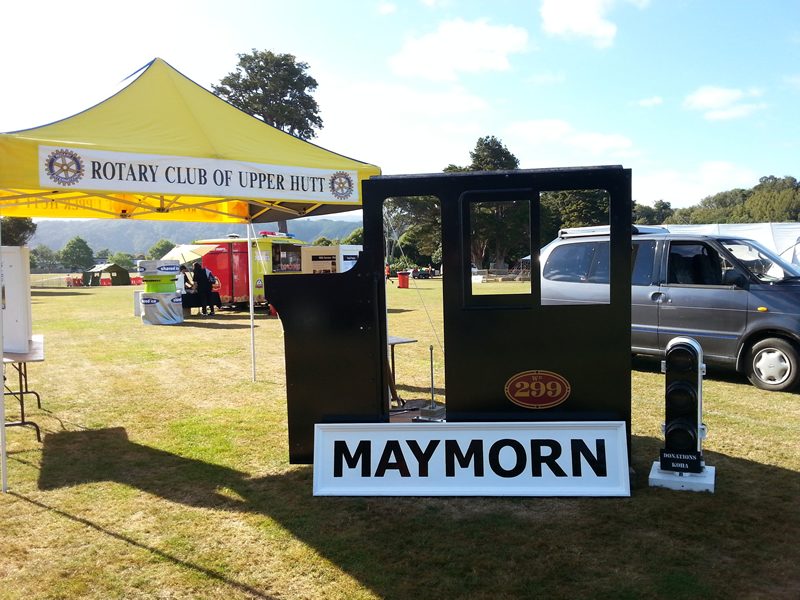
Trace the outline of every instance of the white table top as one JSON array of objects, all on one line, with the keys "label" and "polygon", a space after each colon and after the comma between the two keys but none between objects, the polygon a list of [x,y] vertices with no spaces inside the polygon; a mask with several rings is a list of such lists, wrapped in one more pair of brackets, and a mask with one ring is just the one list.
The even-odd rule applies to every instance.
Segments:
[{"label": "white table top", "polygon": [[42,334],[34,334],[31,339],[28,352],[22,353],[3,352],[3,363],[16,363],[39,362],[44,361],[44,342]]},{"label": "white table top", "polygon": [[391,346],[398,344],[413,343],[419,341],[415,339],[405,338],[395,336],[387,335],[387,344]]}]

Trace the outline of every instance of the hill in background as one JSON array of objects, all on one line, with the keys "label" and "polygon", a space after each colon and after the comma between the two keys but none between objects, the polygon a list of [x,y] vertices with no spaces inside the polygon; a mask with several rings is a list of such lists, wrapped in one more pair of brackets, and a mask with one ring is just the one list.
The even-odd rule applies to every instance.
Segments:
[{"label": "hill in background", "polygon": [[[61,250],[69,240],[77,236],[85,240],[94,252],[105,249],[132,254],[145,254],[159,240],[166,239],[178,244],[189,244],[198,239],[221,238],[232,232],[247,237],[246,226],[238,224],[212,224],[181,222],[133,221],[110,219],[93,220],[43,220],[37,222],[37,231],[28,244],[31,249],[42,244],[55,251]],[[348,221],[328,219],[298,219],[288,221],[288,230],[299,239],[309,243],[322,236],[333,240],[343,238],[362,225],[361,221]],[[256,235],[260,231],[278,231],[276,223],[255,224]]]}]

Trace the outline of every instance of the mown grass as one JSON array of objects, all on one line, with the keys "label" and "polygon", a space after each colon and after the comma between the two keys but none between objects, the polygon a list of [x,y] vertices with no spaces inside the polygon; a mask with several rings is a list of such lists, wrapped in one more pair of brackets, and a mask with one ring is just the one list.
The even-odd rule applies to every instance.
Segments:
[{"label": "mown grass", "polygon": [[[30,416],[44,428],[43,445],[28,430],[8,429],[11,494],[0,497],[0,598],[574,598],[797,598],[800,594],[799,551],[800,521],[800,395],[759,392],[736,375],[713,373],[705,385],[706,460],[717,468],[717,490],[713,495],[648,488],[647,475],[660,446],[663,379],[651,363],[637,361],[633,375],[632,497],[607,499],[513,498],[314,498],[311,492],[312,468],[288,465],[282,330],[278,320],[259,315],[256,334],[258,382],[250,379],[248,315],[227,313],[173,327],[148,327],[133,316],[132,287],[33,291],[34,330],[45,335],[46,362],[29,366],[31,383],[42,394],[43,410],[29,402]],[[443,374],[441,281],[420,280],[407,289],[388,286],[390,333],[420,341],[396,348],[399,393],[407,398],[428,398],[430,393],[429,346],[434,345],[436,395],[443,399]]]}]

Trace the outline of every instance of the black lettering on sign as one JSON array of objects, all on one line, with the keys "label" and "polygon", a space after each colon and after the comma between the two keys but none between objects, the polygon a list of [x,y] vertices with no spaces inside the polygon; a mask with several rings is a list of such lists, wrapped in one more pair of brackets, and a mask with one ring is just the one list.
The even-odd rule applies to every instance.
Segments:
[{"label": "black lettering on sign", "polygon": [[571,439],[572,471],[572,475],[578,477],[582,476],[582,463],[581,458],[582,456],[597,477],[607,477],[607,464],[606,457],[605,440],[601,439],[597,439],[595,444],[596,450],[593,455],[583,439]]},{"label": "black lettering on sign", "polygon": [[410,472],[398,440],[388,440],[385,446],[377,467],[375,473],[375,477],[383,477],[388,469],[397,470],[402,477],[410,477]]},{"label": "black lettering on sign", "polygon": [[[516,440],[512,439],[501,439],[492,444],[489,450],[489,462],[491,470],[500,477],[509,478],[515,477],[521,474],[526,468],[527,459],[524,446]],[[499,455],[503,448],[510,448],[514,451],[515,461],[513,467],[509,469],[505,469],[500,462]]]},{"label": "black lettering on sign", "polygon": [[346,462],[348,467],[352,469],[357,467],[359,462],[361,462],[361,477],[370,477],[371,459],[371,442],[368,440],[363,440],[358,443],[354,453],[351,454],[346,442],[342,440],[336,440],[334,443],[334,477],[342,477],[343,471],[343,462]]},{"label": "black lettering on sign", "polygon": [[418,463],[418,475],[421,477],[427,477],[429,473],[428,465],[433,454],[440,443],[440,440],[431,440],[423,451],[417,441],[412,439],[406,441]]},{"label": "black lettering on sign", "polygon": [[[550,439],[550,440],[545,439],[543,440],[531,440],[531,474],[535,477],[542,477],[542,465],[546,464],[554,475],[558,477],[566,477],[567,475],[562,468],[558,465],[557,460],[561,455],[562,451],[561,445],[558,441]],[[551,451],[547,454],[543,456],[542,449],[546,447]]]},{"label": "black lettering on sign", "polygon": [[474,477],[484,477],[483,440],[473,440],[470,442],[466,452],[462,452],[457,440],[445,440],[445,461],[446,477],[455,477],[455,462],[457,461],[461,468],[468,468],[470,463],[474,461]]}]

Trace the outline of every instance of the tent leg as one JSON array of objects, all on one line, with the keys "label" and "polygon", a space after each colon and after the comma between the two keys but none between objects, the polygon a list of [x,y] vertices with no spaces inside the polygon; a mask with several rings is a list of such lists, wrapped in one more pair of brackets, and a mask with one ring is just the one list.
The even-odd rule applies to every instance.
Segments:
[{"label": "tent leg", "polygon": [[[3,493],[7,493],[8,489],[7,458],[6,441],[6,436],[5,397],[5,393],[0,394],[0,487]],[[0,318],[0,348],[4,347],[3,337],[2,318]],[[2,277],[2,259],[0,256],[0,280]],[[5,371],[5,364],[3,364],[3,378]]]},{"label": "tent leg", "polygon": [[255,343],[254,305],[253,288],[254,290],[253,279],[252,248],[251,245],[251,234],[252,224],[246,224],[247,235],[248,261],[248,271],[249,275],[248,280],[250,289],[249,290],[250,331],[251,343],[251,359],[252,381],[256,381]]}]

